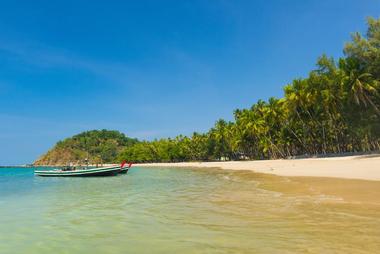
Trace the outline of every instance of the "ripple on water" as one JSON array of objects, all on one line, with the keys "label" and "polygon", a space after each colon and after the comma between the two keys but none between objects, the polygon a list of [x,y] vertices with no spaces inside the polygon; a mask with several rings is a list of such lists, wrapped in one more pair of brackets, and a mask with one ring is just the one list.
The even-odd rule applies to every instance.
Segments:
[{"label": "ripple on water", "polygon": [[[353,196],[345,189],[352,185],[358,191],[369,183],[334,180],[322,180],[278,177],[253,173],[213,169],[179,169],[167,168],[147,169],[135,167],[126,175],[114,177],[96,178],[40,178],[34,177],[31,170],[10,169],[5,175],[0,172],[0,253],[175,253],[374,253],[380,249],[380,222],[379,195],[375,195],[380,189],[380,185],[370,184],[371,196]],[[341,186],[335,190],[330,186]]]}]

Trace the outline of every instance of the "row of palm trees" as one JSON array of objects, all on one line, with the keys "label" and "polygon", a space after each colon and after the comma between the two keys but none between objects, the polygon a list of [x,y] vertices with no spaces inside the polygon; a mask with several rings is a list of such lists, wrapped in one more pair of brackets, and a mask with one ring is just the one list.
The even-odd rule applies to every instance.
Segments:
[{"label": "row of palm trees", "polygon": [[294,80],[291,84],[284,87],[284,98],[271,98],[267,101],[260,100],[249,109],[239,109],[234,111],[234,122],[218,120],[213,128],[206,133],[194,133],[191,137],[179,136],[173,139],[163,139],[150,142],[141,142],[125,149],[118,158],[138,162],[173,161],[259,159],[268,159],[285,158],[293,156],[380,150],[380,21],[369,17],[367,35],[354,34],[351,42],[346,45],[344,50],[345,56],[337,61],[324,55],[318,59],[317,68],[311,72],[307,78]]}]

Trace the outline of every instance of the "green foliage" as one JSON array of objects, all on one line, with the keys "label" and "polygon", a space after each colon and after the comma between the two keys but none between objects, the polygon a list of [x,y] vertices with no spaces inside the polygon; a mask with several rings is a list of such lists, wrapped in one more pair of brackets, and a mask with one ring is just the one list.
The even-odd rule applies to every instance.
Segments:
[{"label": "green foliage", "polygon": [[369,17],[366,37],[356,32],[352,37],[352,41],[346,44],[344,49],[345,57],[337,61],[324,55],[319,58],[315,68],[305,79],[297,79],[284,87],[284,98],[271,98],[267,101],[260,100],[249,109],[238,109],[234,111],[234,122],[228,122],[221,119],[206,133],[194,133],[189,137],[181,135],[173,139],[164,139],[140,142],[126,137],[117,131],[88,131],[61,141],[38,162],[50,164],[60,161],[73,161],[88,158],[94,162],[112,162],[124,160],[135,162],[170,162],[193,161],[285,158],[291,156],[364,151],[380,150],[380,21]]},{"label": "green foliage", "polygon": [[351,42],[347,43],[344,49],[345,57],[337,61],[324,55],[318,59],[316,69],[310,72],[307,78],[294,80],[291,84],[284,87],[284,98],[279,99],[271,98],[267,101],[260,100],[249,109],[235,110],[234,115],[235,119],[234,123],[218,120],[213,128],[205,134],[194,133],[191,137],[180,136],[174,139],[164,139],[140,143],[124,149],[119,156],[119,160],[125,159],[138,162],[157,162],[225,160],[273,158],[285,158],[290,156],[380,150],[380,144],[380,20],[368,18],[368,30],[365,37],[358,33],[353,34]]},{"label": "green foliage", "polygon": [[84,163],[85,159],[88,159],[90,163],[110,163],[115,162],[118,155],[123,148],[131,146],[139,142],[135,139],[132,139],[117,131],[103,130],[93,130],[91,131],[87,131],[58,142],[54,148],[36,162],[38,164],[66,164],[70,162],[77,163]]}]

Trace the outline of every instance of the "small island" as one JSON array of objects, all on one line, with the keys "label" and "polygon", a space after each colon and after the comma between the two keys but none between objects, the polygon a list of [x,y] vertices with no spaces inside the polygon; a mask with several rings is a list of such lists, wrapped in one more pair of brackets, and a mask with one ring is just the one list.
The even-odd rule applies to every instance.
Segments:
[{"label": "small island", "polygon": [[53,148],[34,162],[34,166],[58,166],[67,165],[71,163],[77,165],[87,162],[91,164],[106,164],[118,162],[118,156],[121,151],[137,143],[138,139],[129,138],[119,131],[99,130],[93,130],[91,131],[87,131],[58,142]]}]

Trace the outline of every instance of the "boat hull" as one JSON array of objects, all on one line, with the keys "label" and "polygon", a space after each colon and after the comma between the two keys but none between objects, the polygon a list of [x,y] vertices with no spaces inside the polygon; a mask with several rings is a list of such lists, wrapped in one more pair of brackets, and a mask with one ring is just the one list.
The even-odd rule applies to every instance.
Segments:
[{"label": "boat hull", "polygon": [[120,169],[120,172],[118,173],[123,174],[127,174],[127,173],[129,169],[130,168],[124,168]]},{"label": "boat hull", "polygon": [[120,167],[111,167],[107,168],[96,168],[92,169],[76,170],[69,171],[53,170],[39,170],[41,171],[36,170],[34,173],[38,176],[47,177],[86,177],[107,176],[112,176],[116,175],[121,172],[120,171]]}]

